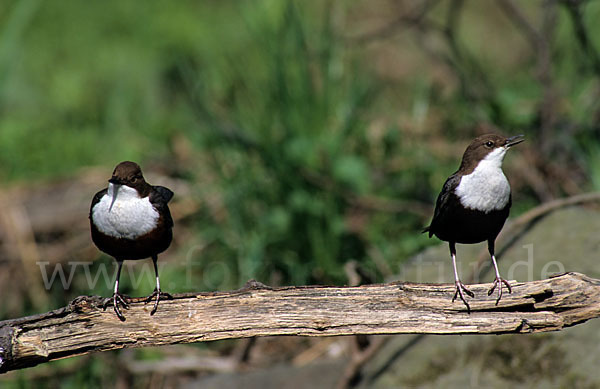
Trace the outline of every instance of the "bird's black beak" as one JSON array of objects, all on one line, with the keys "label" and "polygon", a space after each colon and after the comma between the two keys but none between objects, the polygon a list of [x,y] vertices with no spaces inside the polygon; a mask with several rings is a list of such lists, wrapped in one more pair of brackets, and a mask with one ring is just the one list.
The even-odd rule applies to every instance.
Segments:
[{"label": "bird's black beak", "polygon": [[117,198],[117,195],[120,187],[123,183],[123,181],[117,177],[113,176],[112,178],[107,181],[112,184],[113,184],[113,194],[111,202],[109,208],[109,212],[111,212],[113,206]]},{"label": "bird's black beak", "polygon": [[508,148],[518,144],[524,141],[524,135],[515,135],[517,136],[513,136],[506,139],[505,147]]}]

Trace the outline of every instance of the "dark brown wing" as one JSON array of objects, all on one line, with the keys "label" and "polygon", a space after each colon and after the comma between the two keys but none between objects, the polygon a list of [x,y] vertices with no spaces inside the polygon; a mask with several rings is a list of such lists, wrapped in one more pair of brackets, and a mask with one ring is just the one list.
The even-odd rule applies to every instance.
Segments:
[{"label": "dark brown wing", "polygon": [[168,227],[173,227],[174,224],[167,204],[172,198],[174,194],[171,190],[165,187],[161,186],[153,186],[149,196],[150,201],[153,205],[163,216],[166,223]]},{"label": "dark brown wing", "polygon": [[433,237],[432,236],[436,230],[438,221],[443,218],[444,214],[447,212],[449,201],[448,201],[451,194],[459,184],[462,176],[459,176],[455,173],[447,179],[437,199],[433,218],[431,224],[421,232],[429,232],[429,237]]},{"label": "dark brown wing", "polygon": [[164,202],[164,204],[167,204],[172,198],[174,194],[171,190],[165,187],[161,186],[154,186],[151,188],[155,189],[150,193],[150,199],[151,203],[155,204],[157,202]]}]

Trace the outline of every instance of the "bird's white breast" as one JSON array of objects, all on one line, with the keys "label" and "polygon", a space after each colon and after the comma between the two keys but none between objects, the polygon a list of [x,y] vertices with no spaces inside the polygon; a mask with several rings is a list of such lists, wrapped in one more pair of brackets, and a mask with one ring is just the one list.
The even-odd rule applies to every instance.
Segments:
[{"label": "bird's white breast", "polygon": [[508,203],[511,191],[509,183],[501,168],[502,161],[506,152],[506,148],[498,148],[487,155],[478,165],[471,174],[463,175],[459,184],[455,190],[455,194],[459,197],[461,203],[464,207],[485,212],[503,209]]},{"label": "bird's white breast", "polygon": [[[111,183],[107,192],[92,209],[92,220],[98,230],[107,235],[119,238],[134,239],[147,233],[155,228],[159,217],[159,213],[151,204],[148,197],[140,198],[135,189],[124,185],[114,185]],[[114,190],[117,190],[117,197],[111,209],[111,204]]]}]

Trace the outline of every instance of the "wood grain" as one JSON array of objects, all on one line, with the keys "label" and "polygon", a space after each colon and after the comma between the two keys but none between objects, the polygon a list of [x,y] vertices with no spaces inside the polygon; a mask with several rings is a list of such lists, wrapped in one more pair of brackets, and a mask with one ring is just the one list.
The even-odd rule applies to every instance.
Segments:
[{"label": "wood grain", "polygon": [[124,311],[126,322],[119,321],[111,307],[105,311],[100,308],[101,297],[79,297],[63,308],[37,315],[0,322],[0,373],[32,366],[52,360],[93,352],[132,347],[142,347],[248,337],[281,335],[324,336],[367,334],[482,334],[527,333],[559,330],[600,316],[600,281],[578,273],[566,273],[545,280],[526,282],[511,281],[513,292],[504,296],[499,305],[495,306],[495,296],[486,296],[490,283],[469,286],[477,298],[469,300],[472,313],[467,313],[463,304],[451,301],[454,285],[402,283],[379,284],[354,287],[315,286],[272,288],[251,280],[239,291],[175,295],[173,300],[161,301],[158,312],[150,317],[151,304],[145,305],[140,297],[133,299],[129,310]]}]

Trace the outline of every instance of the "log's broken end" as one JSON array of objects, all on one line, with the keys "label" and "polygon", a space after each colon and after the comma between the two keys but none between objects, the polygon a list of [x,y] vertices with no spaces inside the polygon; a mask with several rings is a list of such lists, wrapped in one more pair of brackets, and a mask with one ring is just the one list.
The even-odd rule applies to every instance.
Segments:
[{"label": "log's broken end", "polygon": [[0,373],[6,371],[3,367],[12,360],[12,342],[14,330],[11,326],[0,327]]}]

